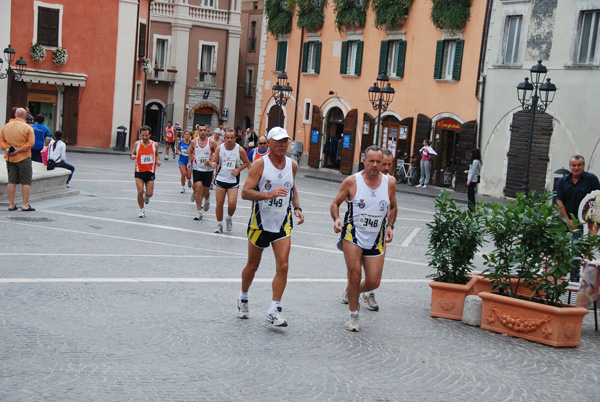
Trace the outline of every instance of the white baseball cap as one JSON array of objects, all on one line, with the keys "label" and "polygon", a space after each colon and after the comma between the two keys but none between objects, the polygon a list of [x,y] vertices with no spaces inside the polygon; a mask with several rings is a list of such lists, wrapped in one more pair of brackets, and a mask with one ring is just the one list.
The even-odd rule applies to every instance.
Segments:
[{"label": "white baseball cap", "polygon": [[284,128],[280,127],[274,127],[268,132],[267,139],[272,140],[278,141],[286,138],[291,139],[287,132]]}]

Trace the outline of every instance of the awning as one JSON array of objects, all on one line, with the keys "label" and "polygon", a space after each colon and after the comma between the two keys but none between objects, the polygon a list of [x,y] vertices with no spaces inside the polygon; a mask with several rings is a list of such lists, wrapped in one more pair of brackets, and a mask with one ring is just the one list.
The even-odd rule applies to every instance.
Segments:
[{"label": "awning", "polygon": [[27,69],[23,75],[21,80],[24,82],[59,85],[64,86],[77,86],[84,87],[87,79],[87,74],[71,73],[66,73],[44,70]]}]

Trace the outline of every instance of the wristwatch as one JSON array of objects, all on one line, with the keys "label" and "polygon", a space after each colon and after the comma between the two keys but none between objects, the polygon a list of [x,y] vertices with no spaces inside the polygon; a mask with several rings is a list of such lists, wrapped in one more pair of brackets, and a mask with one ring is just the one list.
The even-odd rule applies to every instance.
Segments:
[{"label": "wristwatch", "polygon": [[298,207],[294,207],[294,211],[300,210],[298,211],[303,212],[302,208]]},{"label": "wristwatch", "polygon": [[395,227],[394,224],[390,224],[392,223],[388,224],[388,227],[389,225],[392,229],[393,231]]}]

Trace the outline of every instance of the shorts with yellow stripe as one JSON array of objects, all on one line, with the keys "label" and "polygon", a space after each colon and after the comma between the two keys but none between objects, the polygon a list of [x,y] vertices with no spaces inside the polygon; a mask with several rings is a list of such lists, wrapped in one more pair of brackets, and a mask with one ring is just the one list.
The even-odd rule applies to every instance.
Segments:
[{"label": "shorts with yellow stripe", "polygon": [[371,248],[362,247],[359,240],[360,234],[352,220],[351,210],[350,207],[346,214],[340,238],[337,244],[337,248],[343,252],[343,244],[345,240],[361,248],[363,257],[376,257],[384,254],[385,250],[385,229],[387,225],[387,218],[383,223]]},{"label": "shorts with yellow stripe", "polygon": [[291,207],[290,207],[282,224],[279,232],[271,232],[263,230],[262,225],[260,212],[257,201],[253,205],[252,213],[249,222],[247,231],[248,239],[252,244],[259,248],[268,248],[270,244],[277,241],[290,236],[293,228],[292,211]]}]

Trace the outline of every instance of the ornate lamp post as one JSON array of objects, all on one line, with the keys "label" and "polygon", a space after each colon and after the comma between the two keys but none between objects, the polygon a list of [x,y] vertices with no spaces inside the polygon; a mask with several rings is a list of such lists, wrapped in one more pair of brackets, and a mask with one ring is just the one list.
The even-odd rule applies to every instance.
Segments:
[{"label": "ornate lamp post", "polygon": [[[4,50],[4,60],[0,57],[0,79],[7,79],[6,109],[6,117],[5,122],[8,122],[10,118],[9,114],[10,108],[9,101],[10,95],[10,91],[11,83],[12,79],[20,80],[27,68],[27,63],[22,56],[15,62],[16,68],[16,72],[11,66],[11,65],[15,58],[15,51],[10,44]],[[5,71],[3,73],[2,68],[5,60],[7,64]]]},{"label": "ornate lamp post", "polygon": [[277,78],[277,83],[272,87],[273,95],[276,105],[279,106],[278,115],[278,126],[281,126],[281,111],[282,107],[286,105],[292,91],[292,88],[287,81],[288,78],[286,72],[281,72]]},{"label": "ornate lamp post", "polygon": [[530,70],[531,83],[527,77],[517,87],[518,98],[524,111],[531,114],[528,144],[522,190],[526,194],[528,194],[529,173],[530,165],[531,153],[536,112],[543,114],[553,100],[556,92],[556,86],[550,82],[550,78],[546,79],[547,68],[543,65],[540,59],[537,65],[534,65]]},{"label": "ornate lamp post", "polygon": [[374,144],[379,146],[379,136],[381,121],[381,113],[386,111],[389,105],[392,101],[395,93],[395,91],[391,86],[389,82],[389,77],[383,72],[378,75],[376,83],[368,89],[369,95],[369,99],[374,109],[378,111],[378,117]]}]

